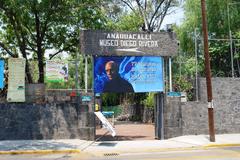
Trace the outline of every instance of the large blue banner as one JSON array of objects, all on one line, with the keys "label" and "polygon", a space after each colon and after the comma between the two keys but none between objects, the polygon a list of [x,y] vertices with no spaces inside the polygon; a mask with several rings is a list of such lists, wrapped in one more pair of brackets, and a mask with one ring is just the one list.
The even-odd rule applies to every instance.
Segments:
[{"label": "large blue banner", "polygon": [[163,78],[163,61],[161,57],[151,56],[124,56],[119,57],[115,56],[106,56],[102,57],[94,57],[94,89],[95,93],[112,92],[156,92],[163,91],[164,87]]},{"label": "large blue banner", "polygon": [[4,88],[4,60],[0,60],[0,89]]}]

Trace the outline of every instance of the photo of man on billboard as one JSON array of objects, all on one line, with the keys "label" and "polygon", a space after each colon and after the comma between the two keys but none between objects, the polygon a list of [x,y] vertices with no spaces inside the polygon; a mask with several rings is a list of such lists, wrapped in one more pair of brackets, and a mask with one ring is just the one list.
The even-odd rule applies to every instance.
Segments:
[{"label": "photo of man on billboard", "polygon": [[136,93],[143,92],[150,92],[163,91],[163,86],[164,88],[162,69],[163,69],[162,64],[162,57],[140,56],[102,56],[98,57],[94,57],[94,89],[95,93],[114,92],[118,93],[127,92],[132,92]]},{"label": "photo of man on billboard", "polygon": [[119,68],[118,64],[113,61],[108,61],[105,65],[105,69],[108,79],[108,80],[104,85],[103,92],[134,92],[132,85],[126,80],[119,75]]}]

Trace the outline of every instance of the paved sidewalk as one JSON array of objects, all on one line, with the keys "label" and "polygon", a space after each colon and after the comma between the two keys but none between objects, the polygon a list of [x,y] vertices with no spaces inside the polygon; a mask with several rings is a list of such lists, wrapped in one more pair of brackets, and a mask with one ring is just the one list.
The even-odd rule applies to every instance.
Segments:
[{"label": "paved sidewalk", "polygon": [[61,140],[22,140],[0,141],[0,154],[26,154],[41,153],[45,154],[52,153],[78,153],[93,143],[92,141],[88,141],[76,139],[63,139]]},{"label": "paved sidewalk", "polygon": [[95,153],[95,154],[100,153],[122,153],[145,152],[149,152],[169,150],[189,149],[202,148],[214,147],[233,146],[240,146],[240,134],[225,134],[221,135],[216,135],[216,142],[210,142],[208,135],[198,135],[182,136],[165,140],[151,140],[129,141],[101,141],[97,142],[80,140],[76,139],[68,140],[30,140],[8,141],[0,141],[0,154],[27,154],[40,153],[44,154],[55,153],[78,153],[82,152]]},{"label": "paved sidewalk", "polygon": [[210,147],[214,147],[235,146],[240,146],[240,134],[225,134],[223,135],[216,135],[216,142],[210,142],[209,140],[209,136],[205,135],[196,135],[182,136],[165,140],[155,140],[133,141],[114,141],[96,142],[92,144],[92,145],[84,150],[91,153],[95,152],[104,153],[124,153],[145,152],[164,151],[168,150],[199,149],[199,148],[204,149]]}]

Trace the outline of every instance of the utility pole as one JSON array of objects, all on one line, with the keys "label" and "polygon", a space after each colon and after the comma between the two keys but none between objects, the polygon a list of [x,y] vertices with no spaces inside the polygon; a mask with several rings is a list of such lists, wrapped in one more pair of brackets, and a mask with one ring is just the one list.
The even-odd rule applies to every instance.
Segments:
[{"label": "utility pole", "polygon": [[202,18],[202,27],[204,43],[204,48],[205,66],[205,70],[206,80],[207,90],[208,108],[208,116],[209,130],[210,140],[211,142],[215,142],[215,137],[214,120],[214,109],[213,104],[212,89],[211,78],[210,63],[209,58],[208,41],[208,34],[206,13],[205,5],[205,0],[201,0]]}]

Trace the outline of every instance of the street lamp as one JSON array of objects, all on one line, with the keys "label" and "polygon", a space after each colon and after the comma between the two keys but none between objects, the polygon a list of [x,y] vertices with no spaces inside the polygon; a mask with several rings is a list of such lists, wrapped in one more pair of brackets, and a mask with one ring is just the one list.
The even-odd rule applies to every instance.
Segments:
[{"label": "street lamp", "polygon": [[240,4],[240,2],[236,2],[232,3],[228,3],[227,8],[228,22],[229,37],[230,42],[230,46],[231,60],[231,65],[232,73],[232,77],[234,77],[234,72],[233,57],[233,45],[232,34],[230,24],[230,16],[229,11],[230,13],[229,8],[230,5],[235,5]]}]

